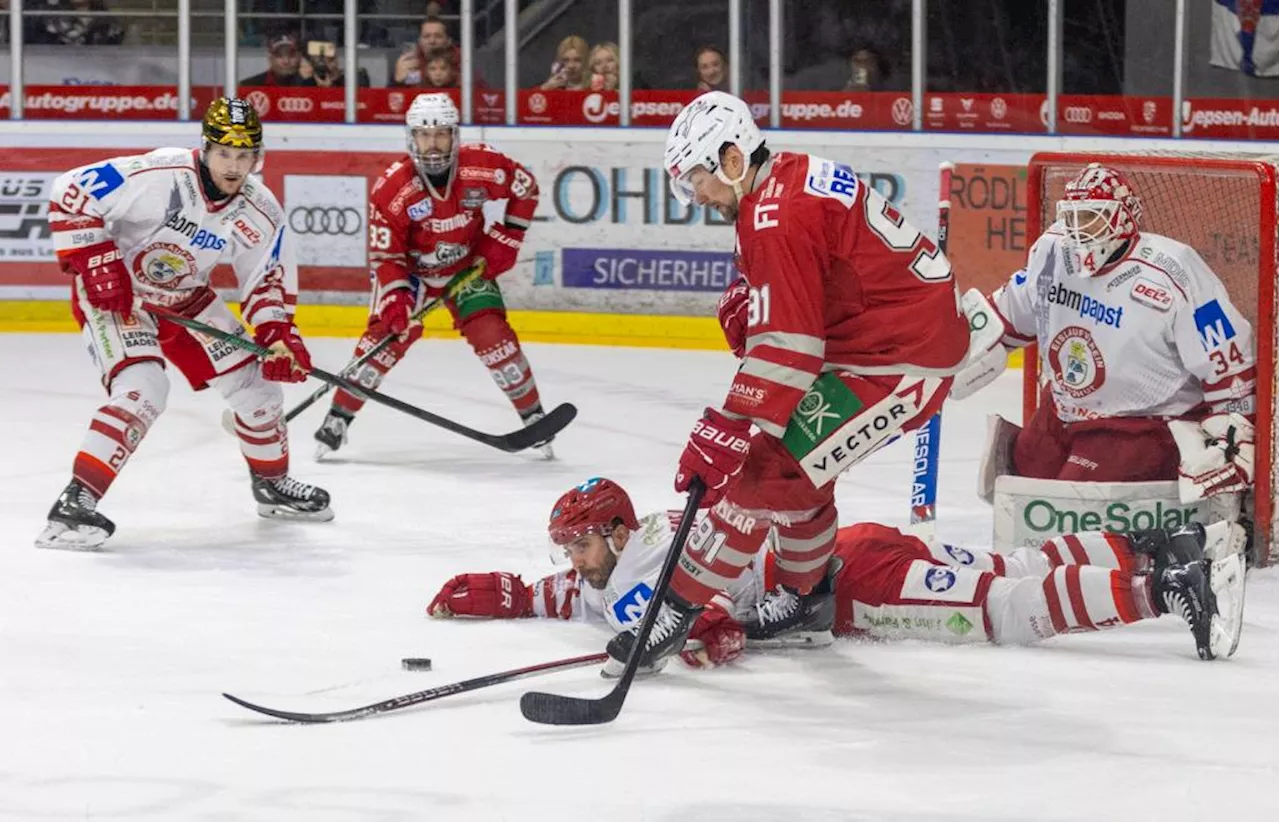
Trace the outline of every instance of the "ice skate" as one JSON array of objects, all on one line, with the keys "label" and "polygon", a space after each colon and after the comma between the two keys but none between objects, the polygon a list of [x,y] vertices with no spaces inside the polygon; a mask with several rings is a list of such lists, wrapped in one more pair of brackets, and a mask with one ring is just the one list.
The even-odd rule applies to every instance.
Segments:
[{"label": "ice skate", "polygon": [[96,511],[97,498],[80,481],[72,480],[52,506],[48,514],[48,524],[35,541],[36,547],[91,551],[96,550],[113,534],[115,527],[113,522]]},{"label": "ice skate", "polygon": [[330,521],[335,516],[329,506],[330,495],[323,489],[303,483],[287,476],[272,480],[252,474],[252,492],[257,503],[259,515],[265,518],[274,518],[304,521]]},{"label": "ice skate", "polygon": [[[660,611],[646,644],[638,670],[638,674],[650,674],[660,672],[671,657],[679,653],[684,646],[687,638],[702,609],[685,604],[672,598],[659,604]],[[641,619],[631,629],[617,634],[608,644],[606,649],[610,657],[601,671],[602,676],[609,678],[618,678],[624,670],[641,624]]]},{"label": "ice skate", "polygon": [[352,416],[336,408],[331,408],[325,418],[320,428],[315,432],[314,437],[317,443],[315,454],[315,459],[320,460],[330,453],[337,451],[341,446],[346,444],[348,437],[348,428],[353,420]]},{"label": "ice skate", "polygon": [[1194,522],[1177,529],[1154,529],[1134,532],[1129,535],[1131,549],[1136,556],[1147,558],[1152,565],[1139,568],[1150,567],[1157,578],[1169,567],[1184,565],[1200,560],[1204,557],[1205,529],[1201,524]]},{"label": "ice skate", "polygon": [[763,598],[742,621],[749,648],[821,647],[831,644],[834,638],[832,631],[835,615],[835,598],[830,592],[818,589],[804,596],[785,586],[779,584],[775,589],[766,593]]},{"label": "ice skate", "polygon": [[1187,564],[1167,567],[1155,580],[1154,591],[1157,607],[1163,613],[1171,613],[1182,617],[1191,629],[1200,658],[1206,660],[1230,657],[1237,648],[1241,632],[1244,600],[1245,571],[1242,553],[1227,553],[1215,559],[1201,559]]},{"label": "ice skate", "polygon": [[[551,444],[554,439],[554,435],[531,446],[539,451],[545,460],[555,460],[555,454]],[[534,411],[522,417],[522,422],[526,428],[546,416],[540,404]]]}]

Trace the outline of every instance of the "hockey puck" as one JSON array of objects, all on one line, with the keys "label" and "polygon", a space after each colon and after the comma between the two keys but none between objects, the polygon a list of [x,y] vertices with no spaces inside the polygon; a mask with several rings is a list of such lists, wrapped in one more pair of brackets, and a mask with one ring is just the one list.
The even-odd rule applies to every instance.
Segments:
[{"label": "hockey puck", "polygon": [[431,670],[431,660],[428,658],[402,658],[402,665],[403,669],[409,671],[427,671]]}]

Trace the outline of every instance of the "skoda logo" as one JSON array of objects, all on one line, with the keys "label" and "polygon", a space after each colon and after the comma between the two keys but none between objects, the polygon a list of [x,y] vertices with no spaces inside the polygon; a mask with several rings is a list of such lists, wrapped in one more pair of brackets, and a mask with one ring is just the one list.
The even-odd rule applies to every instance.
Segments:
[{"label": "skoda logo", "polygon": [[353,236],[362,232],[362,222],[360,212],[353,207],[297,207],[289,213],[289,228],[298,235],[324,235]]}]

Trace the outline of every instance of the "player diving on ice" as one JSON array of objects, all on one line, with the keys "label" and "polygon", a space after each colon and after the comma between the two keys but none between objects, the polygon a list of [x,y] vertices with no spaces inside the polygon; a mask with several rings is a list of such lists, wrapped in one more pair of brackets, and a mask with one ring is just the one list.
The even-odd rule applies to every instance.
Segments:
[{"label": "player diving on ice", "polygon": [[[1023,428],[997,418],[988,447],[990,471],[1031,478],[1095,483],[1176,480],[1181,503],[1243,491],[1253,479],[1255,364],[1251,327],[1230,299],[1224,285],[1194,249],[1174,239],[1142,231],[1143,209],[1139,195],[1118,171],[1093,162],[1067,185],[1053,225],[1031,246],[1026,265],[988,298],[1003,325],[1003,337],[974,352],[970,364],[955,380],[950,396],[962,400],[995,379],[1003,371],[1008,348],[1038,343],[1041,373],[1049,376],[1036,411]],[[982,491],[990,499],[989,475]]]},{"label": "player diving on ice", "polygon": [[[115,525],[95,509],[166,405],[169,389],[164,362],[172,363],[197,391],[213,386],[234,414],[234,428],[251,477],[251,490],[261,516],[313,520],[332,520],[327,492],[291,478],[280,383],[304,380],[311,361],[293,320],[297,293],[297,271],[280,204],[255,174],[263,160],[262,126],[253,107],[244,100],[221,98],[211,104],[204,117],[201,149],[162,148],[143,155],[119,157],[70,170],[53,181],[48,217],[62,270],[73,278],[72,310],[109,398],[94,415],[72,467],[72,479],[48,513],[48,524],[35,543],[41,547],[93,549],[113,534]],[[215,265],[230,262],[239,283],[242,315],[256,343],[272,351],[261,363],[250,353],[184,329],[149,310],[155,306],[246,337],[246,328],[213,291],[209,281]]]},{"label": "player diving on ice", "polygon": [[[1201,659],[1225,658],[1234,654],[1241,632],[1244,594],[1243,528],[1221,521],[1205,528],[1197,524],[1178,530],[1153,530],[1128,534],[1088,532],[1051,539],[1038,549],[1022,548],[1007,556],[949,545],[930,545],[889,527],[866,522],[838,529],[833,554],[809,600],[828,617],[826,629],[776,636],[767,630],[777,600],[766,595],[774,589],[779,571],[776,553],[768,550],[755,555],[746,572],[712,597],[677,650],[689,665],[704,667],[732,661],[746,648],[829,644],[834,636],[1007,644],[1029,644],[1064,633],[1104,630],[1172,613],[1188,622]],[[527,585],[519,576],[504,572],[459,574],[445,583],[426,609],[432,617],[547,618],[603,623],[615,631],[627,631],[643,619],[680,513],[660,511],[638,519],[626,491],[608,479],[593,478],[563,494],[553,507],[547,528],[554,550],[564,553],[573,567]],[[716,526],[704,515],[695,530],[708,533]],[[610,662],[605,675],[617,672]]]},{"label": "player diving on ice", "polygon": [[[504,300],[496,279],[513,268],[540,198],[536,182],[526,167],[485,144],[459,144],[458,111],[446,93],[418,94],[405,117],[408,156],[392,164],[378,179],[371,190],[368,250],[373,282],[369,323],[354,352],[358,358],[392,335],[396,340],[362,366],[352,380],[374,390],[423,333],[416,316],[430,299],[442,298],[458,329],[527,426],[545,416],[532,370],[507,319]],[[318,459],[345,445],[353,418],[364,404],[364,398],[339,389],[320,428],[315,433]],[[484,273],[455,294],[448,293],[449,281],[481,265]],[[506,200],[504,218],[486,227],[483,207],[487,202]],[[536,445],[548,459],[554,457],[549,439]]]},{"label": "player diving on ice", "polygon": [[[738,265],[744,276],[746,322],[742,361],[721,407],[705,409],[679,459],[675,485],[682,492],[698,477],[706,489],[701,505],[712,506],[707,523],[689,538],[640,659],[643,667],[657,667],[678,648],[718,591],[730,588],[758,552],[772,526],[778,534],[776,585],[764,595],[759,632],[775,635],[830,627],[830,615],[813,595],[835,547],[837,514],[833,496],[835,477],[898,434],[920,427],[938,410],[969,347],[969,325],[961,311],[950,264],[936,246],[844,164],[804,154],[771,154],[744,101],[723,92],[708,92],[680,112],[667,137],[664,164],[676,197],[711,207],[735,222]],[[629,631],[617,635],[607,650],[615,661],[626,661],[636,634]]]}]

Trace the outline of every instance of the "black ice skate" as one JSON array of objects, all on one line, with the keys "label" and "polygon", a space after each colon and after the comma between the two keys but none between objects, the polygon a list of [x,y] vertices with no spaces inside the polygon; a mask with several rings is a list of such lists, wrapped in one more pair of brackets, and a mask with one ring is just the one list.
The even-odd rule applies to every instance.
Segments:
[{"label": "black ice skate", "polygon": [[831,644],[834,638],[832,631],[835,619],[835,597],[824,584],[805,596],[785,586],[779,584],[774,590],[766,593],[763,598],[742,621],[749,648],[821,647]]},{"label": "black ice skate", "polygon": [[330,521],[335,516],[329,506],[330,495],[323,489],[306,484],[287,476],[275,479],[269,479],[251,474],[253,495],[258,505],[258,512],[261,517],[309,521]]},{"label": "black ice skate", "polygon": [[[672,596],[661,602],[659,614],[647,640],[637,674],[652,674],[662,670],[669,658],[680,652],[702,608],[691,606]],[[642,620],[638,620],[631,629],[619,633],[608,643],[606,650],[610,658],[601,671],[602,676],[609,678],[618,678],[624,670]]]},{"label": "black ice skate", "polygon": [[[539,450],[545,459],[550,460],[555,459],[554,451],[551,445],[555,437],[553,436],[532,445],[531,447]],[[534,410],[521,416],[523,426],[528,427],[539,420],[546,416],[540,403]]]},{"label": "black ice skate", "polygon": [[[1180,566],[1170,566],[1155,578],[1154,591],[1158,611],[1179,615],[1187,622],[1192,632],[1200,658],[1206,660],[1230,657],[1238,647],[1242,627],[1245,584],[1245,568],[1243,552],[1227,550],[1214,558],[1205,558]],[[1242,529],[1231,523],[1217,523],[1228,537],[1235,529],[1242,544],[1245,537]]]},{"label": "black ice skate", "polygon": [[354,418],[352,415],[336,407],[331,407],[320,428],[315,432],[314,437],[317,442],[315,454],[315,459],[320,460],[329,453],[337,451],[341,446],[346,444],[348,436],[348,429]]},{"label": "black ice skate", "polygon": [[76,550],[97,550],[113,534],[115,527],[113,522],[95,510],[98,500],[80,481],[72,480],[52,506],[47,517],[47,526],[35,541],[36,547]]},{"label": "black ice skate", "polygon": [[1129,536],[1131,550],[1139,557],[1148,557],[1153,564],[1152,573],[1158,578],[1166,568],[1188,564],[1204,558],[1205,528],[1199,523],[1192,522],[1178,529],[1156,529],[1132,532]]}]

